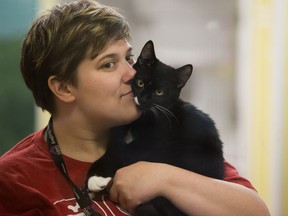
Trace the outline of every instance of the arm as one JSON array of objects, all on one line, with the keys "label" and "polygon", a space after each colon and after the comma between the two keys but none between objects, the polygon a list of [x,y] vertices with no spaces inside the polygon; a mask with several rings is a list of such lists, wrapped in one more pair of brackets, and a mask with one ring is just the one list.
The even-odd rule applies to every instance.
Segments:
[{"label": "arm", "polygon": [[118,202],[125,208],[132,212],[134,208],[140,204],[159,196],[163,196],[170,200],[173,204],[184,212],[189,215],[222,215],[255,215],[264,216],[270,214],[265,204],[254,190],[248,188],[238,184],[210,178],[176,167],[165,164],[144,162],[140,162],[121,169],[117,171],[110,192],[111,200]]}]

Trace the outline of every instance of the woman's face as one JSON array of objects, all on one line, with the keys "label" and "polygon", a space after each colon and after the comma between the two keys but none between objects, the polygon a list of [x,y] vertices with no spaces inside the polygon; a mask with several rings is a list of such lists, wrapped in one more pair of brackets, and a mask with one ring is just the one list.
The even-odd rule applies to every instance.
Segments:
[{"label": "woman's face", "polygon": [[73,87],[73,93],[75,97],[75,107],[83,120],[106,128],[126,124],[131,122],[139,117],[141,113],[134,102],[130,82],[136,72],[133,68],[134,60],[130,44],[124,39],[121,40],[111,41],[94,60],[87,57],[81,62],[77,69],[77,87]]}]

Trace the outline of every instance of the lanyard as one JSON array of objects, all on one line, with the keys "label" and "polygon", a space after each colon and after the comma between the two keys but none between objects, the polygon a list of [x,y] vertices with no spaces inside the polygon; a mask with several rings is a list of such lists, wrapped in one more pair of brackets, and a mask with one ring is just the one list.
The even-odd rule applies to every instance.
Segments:
[{"label": "lanyard", "polygon": [[49,151],[54,161],[61,172],[70,185],[74,193],[77,202],[82,210],[86,216],[101,216],[96,210],[93,206],[92,200],[91,200],[89,196],[88,191],[86,184],[85,185],[82,189],[79,189],[70,178],[67,171],[62,154],[55,135],[53,131],[52,118],[51,116],[47,128],[47,140]]}]

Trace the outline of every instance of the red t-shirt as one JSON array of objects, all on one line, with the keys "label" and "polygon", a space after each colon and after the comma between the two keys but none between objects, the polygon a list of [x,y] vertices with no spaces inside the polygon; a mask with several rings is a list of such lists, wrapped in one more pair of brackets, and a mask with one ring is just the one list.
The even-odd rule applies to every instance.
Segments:
[{"label": "red t-shirt", "polygon": [[[37,215],[47,215],[51,216],[64,215],[70,216],[75,215],[84,215],[76,201],[72,189],[56,166],[49,153],[47,144],[42,135],[43,129],[27,137],[20,142],[13,148],[1,157],[0,162],[0,215],[20,215],[24,216]],[[82,162],[63,156],[71,180],[80,188],[84,184],[87,173],[92,163]],[[116,215],[118,216],[129,215],[117,205],[109,200],[107,196],[101,194],[93,200],[94,206],[101,215]],[[235,168],[225,161],[225,180],[243,185],[254,189],[250,182],[240,176]]]}]

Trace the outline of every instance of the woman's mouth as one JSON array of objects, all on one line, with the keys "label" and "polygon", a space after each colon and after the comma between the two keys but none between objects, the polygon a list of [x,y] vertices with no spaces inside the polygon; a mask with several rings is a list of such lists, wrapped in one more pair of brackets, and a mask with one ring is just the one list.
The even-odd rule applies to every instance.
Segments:
[{"label": "woman's mouth", "polygon": [[128,96],[133,97],[133,95],[132,91],[130,91],[126,93],[121,96],[121,97]]}]

